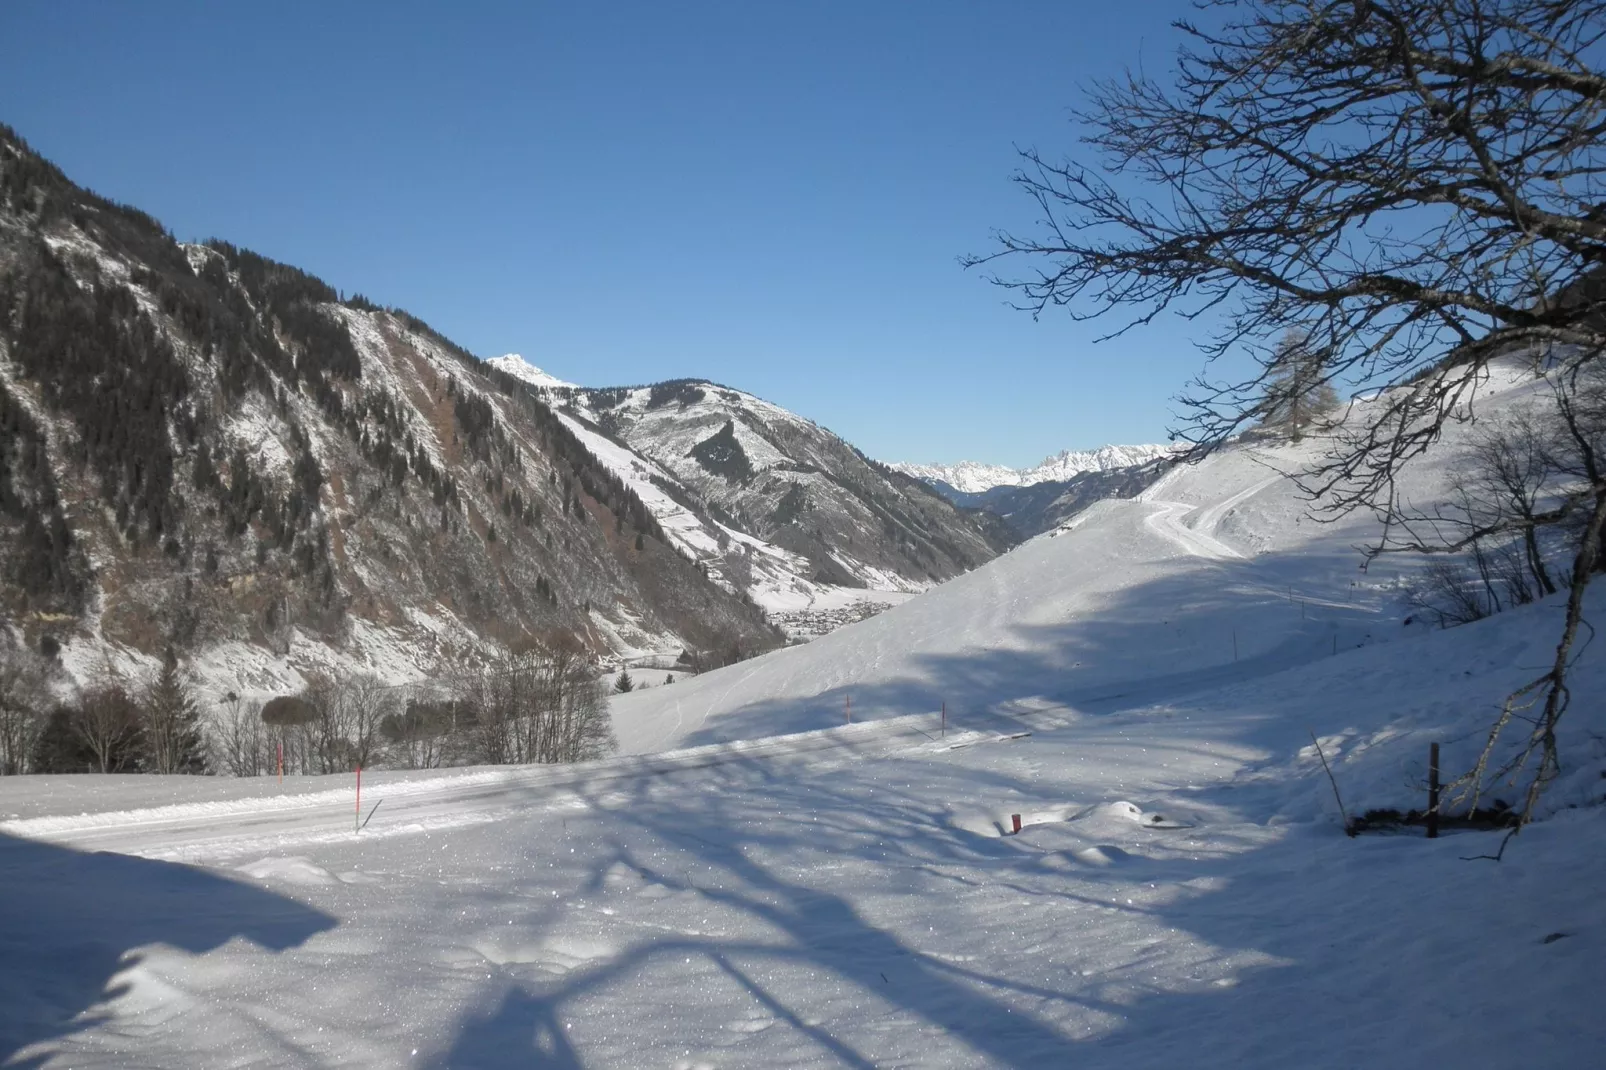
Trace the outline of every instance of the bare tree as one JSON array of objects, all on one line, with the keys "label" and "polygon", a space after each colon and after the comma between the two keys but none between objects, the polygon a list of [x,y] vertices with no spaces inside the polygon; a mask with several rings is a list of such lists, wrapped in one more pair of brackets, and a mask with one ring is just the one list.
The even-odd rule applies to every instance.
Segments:
[{"label": "bare tree", "polygon": [[1325,379],[1324,356],[1313,348],[1306,332],[1291,329],[1279,340],[1266,369],[1265,396],[1260,405],[1259,425],[1263,428],[1287,435],[1297,443],[1323,414],[1331,412],[1338,404],[1336,389]]},{"label": "bare tree", "polygon": [[312,770],[321,713],[300,696],[282,695],[269,700],[262,708],[260,714],[262,722],[271,729],[275,737],[274,742],[284,763],[283,767],[286,772],[308,772]]},{"label": "bare tree", "polygon": [[1495,514],[1492,520],[1515,532],[1521,540],[1524,560],[1540,595],[1554,594],[1557,588],[1540,541],[1541,529],[1547,526],[1547,516],[1559,474],[1557,459],[1566,450],[1553,445],[1547,428],[1543,428],[1531,413],[1523,412],[1501,420],[1475,438],[1470,465],[1471,495],[1492,504]]},{"label": "bare tree", "polygon": [[451,751],[451,736],[458,726],[461,703],[455,699],[431,692],[411,694],[402,711],[389,713],[380,725],[380,732],[390,745],[389,750],[407,769],[435,768],[445,764]]},{"label": "bare tree", "polygon": [[455,679],[460,718],[472,723],[474,759],[488,764],[570,762],[603,756],[615,747],[611,721],[598,668],[575,643],[556,640],[546,649],[527,647],[476,671],[462,673]]},{"label": "bare tree", "polygon": [[346,733],[344,750],[348,761],[354,768],[372,767],[380,760],[384,742],[380,729],[384,721],[400,709],[396,689],[374,676],[363,674],[344,681],[339,689],[340,700],[344,707],[343,723]]},{"label": "bare tree", "polygon": [[82,691],[68,714],[71,731],[93,756],[100,773],[120,772],[136,755],[141,732],[141,717],[139,709],[118,675],[108,673],[103,675]]},{"label": "bare tree", "polygon": [[15,775],[27,772],[36,741],[44,727],[51,700],[48,677],[48,662],[26,648],[14,648],[0,654],[0,775]]},{"label": "bare tree", "polygon": [[[1221,0],[1200,5],[1211,26],[1177,23],[1187,40],[1169,84],[1139,73],[1096,85],[1077,118],[1086,130],[1081,156],[1060,162],[1028,149],[1015,179],[1036,203],[1044,223],[1036,235],[999,234],[999,248],[970,264],[1023,258],[1041,266],[1019,277],[992,276],[1034,315],[1059,306],[1076,319],[1116,316],[1115,335],[1168,311],[1219,317],[1220,327],[1202,346],[1208,359],[1249,351],[1259,362],[1247,378],[1197,380],[1182,401],[1191,418],[1178,434],[1204,452],[1260,417],[1277,388],[1275,339],[1292,329],[1304,332],[1321,359],[1319,382],[1385,389],[1304,485],[1323,508],[1390,507],[1399,466],[1438,439],[1447,421],[1463,418],[1489,360],[1506,353],[1540,351],[1561,364],[1561,377],[1596,362],[1606,350],[1600,267],[1606,256],[1606,72],[1597,66],[1606,34],[1606,5],[1599,0]],[[1582,590],[1598,564],[1606,510],[1606,471],[1590,465],[1584,477],[1566,619],[1553,667],[1512,699],[1539,702],[1533,737],[1540,756],[1523,816],[1558,769],[1553,731],[1567,703],[1566,670],[1582,618]]]},{"label": "bare tree", "polygon": [[210,739],[214,766],[235,777],[253,777],[272,771],[272,750],[268,727],[263,721],[261,704],[244,699],[232,690],[225,697],[214,718]]},{"label": "bare tree", "polygon": [[314,673],[308,677],[306,685],[298,697],[316,718],[310,722],[312,771],[321,774],[347,771],[354,767],[349,752],[350,747],[348,717],[350,711],[341,681],[328,673]]}]

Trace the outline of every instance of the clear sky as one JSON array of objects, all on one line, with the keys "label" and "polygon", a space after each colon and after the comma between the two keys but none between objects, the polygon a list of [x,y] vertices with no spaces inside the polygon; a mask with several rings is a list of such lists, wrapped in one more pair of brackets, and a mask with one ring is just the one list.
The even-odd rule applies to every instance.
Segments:
[{"label": "clear sky", "polygon": [[241,3],[0,1],[0,117],[80,183],[152,213],[184,241],[217,236],[311,271],[338,288],[408,309],[482,357],[517,351],[555,375],[591,386],[698,376],[741,387],[816,420],[880,459],[1030,464],[1061,448],[1163,439],[1175,394],[1201,366],[1192,326],[1174,319],[1095,346],[1100,329],[1051,315],[1039,322],[1005,307],[1006,294],[956,264],[961,254],[987,251],[992,228],[1031,229],[1032,205],[1009,182],[1016,145],[1071,151],[1075,133],[1068,116],[1087,80],[1135,67],[1169,68],[1184,0],[951,2],[818,2]]}]

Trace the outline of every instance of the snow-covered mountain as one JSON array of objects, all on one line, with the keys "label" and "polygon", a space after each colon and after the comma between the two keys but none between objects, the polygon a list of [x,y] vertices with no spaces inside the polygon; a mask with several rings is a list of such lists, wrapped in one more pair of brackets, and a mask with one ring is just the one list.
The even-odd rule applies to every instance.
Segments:
[{"label": "snow-covered mountain", "polygon": [[498,369],[534,386],[548,388],[573,388],[578,385],[554,377],[516,353],[512,353],[484,361],[488,366]]},{"label": "snow-covered mountain", "polygon": [[797,621],[799,634],[816,631],[809,614],[834,614],[859,601],[892,603],[985,562],[1014,542],[1006,527],[986,515],[959,510],[928,486],[872,462],[833,433],[792,412],[743,391],[702,380],[685,379],[638,387],[583,388],[563,383],[519,359],[503,357],[486,365],[534,386],[575,436],[639,497],[676,547],[728,589],[743,591],[774,616]]},{"label": "snow-covered mountain", "polygon": [[999,485],[1019,485],[1024,470],[981,462],[962,461],[952,464],[920,464],[904,462],[888,462],[887,467],[933,485],[945,485],[963,493],[978,493]]},{"label": "snow-covered mountain", "polygon": [[1029,468],[1017,469],[974,461],[963,461],[953,464],[890,463],[887,467],[935,485],[942,484],[960,493],[975,494],[1000,486],[1029,486],[1044,482],[1065,482],[1084,472],[1102,472],[1135,466],[1172,454],[1174,447],[1167,445],[1106,445],[1092,450],[1065,450]]},{"label": "snow-covered mountain", "polygon": [[340,294],[318,278],[222,242],[180,245],[150,217],[81,189],[0,126],[0,577],[0,614],[25,642],[60,650],[67,666],[135,665],[171,648],[192,661],[209,687],[246,691],[293,690],[310,671],[375,672],[392,679],[439,671],[523,642],[576,642],[600,659],[642,650],[748,654],[785,641],[756,605],[680,553],[647,508],[527,385],[481,362],[406,312]]},{"label": "snow-covered mountain", "polygon": [[603,660],[686,652],[720,664],[785,642],[766,612],[837,614],[878,589],[889,603],[987,561],[1012,542],[1003,526],[956,508],[921,484],[881,469],[829,432],[758,398],[706,383],[587,392],[511,354],[482,362],[411,314],[339,292],[314,276],[220,241],[180,245],[147,215],[83,191],[3,126],[0,133],[0,449],[0,610],[30,643],[65,647],[70,666],[147,660],[172,647],[222,691],[294,689],[314,669],[418,676],[524,642],[575,642]]}]

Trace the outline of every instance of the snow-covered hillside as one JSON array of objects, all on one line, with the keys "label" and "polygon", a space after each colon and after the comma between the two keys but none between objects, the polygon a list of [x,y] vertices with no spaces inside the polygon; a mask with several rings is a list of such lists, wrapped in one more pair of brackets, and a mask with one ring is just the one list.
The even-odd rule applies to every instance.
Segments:
[{"label": "snow-covered hillside", "polygon": [[[1366,513],[1318,524],[1290,475],[1306,469],[1328,447],[1314,435],[1298,445],[1263,440],[1228,448],[1195,465],[1178,465],[1135,499],[1099,501],[1064,525],[919,598],[797,650],[782,650],[717,674],[614,701],[620,734],[628,749],[643,751],[822,727],[840,721],[850,700],[856,717],[898,716],[948,707],[965,711],[994,707],[1002,700],[1047,707],[1157,700],[1385,644],[1415,642],[1422,620],[1409,624],[1399,583],[1419,562],[1390,556],[1362,573],[1359,547],[1377,536],[1376,522]],[[1409,501],[1442,500],[1470,430],[1458,425],[1435,451],[1408,466],[1398,490]],[[1476,402],[1482,419],[1531,403],[1540,389],[1521,366],[1500,366]]]},{"label": "snow-covered hillside", "polygon": [[[1501,696],[1553,651],[1559,607],[1541,603],[1447,632],[1403,624],[1390,575],[1357,573],[1354,546],[1366,524],[1313,527],[1278,469],[1309,459],[1307,446],[1231,451],[1168,476],[1139,501],[1108,501],[994,563],[820,641],[615,700],[618,728],[633,750],[704,745],[577,766],[367,774],[358,806],[353,778],[231,780],[151,777],[0,778],[0,1058],[31,1066],[694,1067],[727,1066],[1217,1068],[1594,1067],[1606,1041],[1597,995],[1606,979],[1606,928],[1597,899],[1606,879],[1606,710],[1577,699],[1565,722],[1564,769],[1544,813],[1492,863],[1499,833],[1345,837],[1321,758],[1330,762],[1348,808],[1419,805],[1428,742],[1442,742],[1447,769],[1469,761]],[[1606,690],[1606,654],[1592,646],[1576,666],[1575,697]],[[1441,489],[1455,441],[1409,474],[1412,494]],[[1526,403],[1531,388],[1512,377],[1485,395],[1483,414]]]},{"label": "snow-covered hillside", "polygon": [[1084,472],[1103,472],[1140,465],[1172,453],[1173,447],[1165,445],[1106,445],[1093,450],[1065,450],[1030,468],[1017,469],[974,461],[963,461],[953,464],[890,463],[887,467],[933,484],[942,484],[962,494],[977,494],[998,486],[1028,486],[1045,482],[1064,482]]}]

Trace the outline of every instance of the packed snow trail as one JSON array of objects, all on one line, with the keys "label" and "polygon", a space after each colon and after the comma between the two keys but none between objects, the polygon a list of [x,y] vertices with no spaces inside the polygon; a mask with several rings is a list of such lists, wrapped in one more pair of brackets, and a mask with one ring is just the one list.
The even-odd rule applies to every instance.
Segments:
[{"label": "packed snow trail", "polygon": [[383,803],[383,819],[359,832],[355,827],[355,782],[350,776],[292,777],[292,793],[273,793],[271,777],[215,781],[217,787],[238,789],[234,798],[131,809],[54,814],[0,821],[0,834],[42,839],[81,850],[109,850],[162,858],[209,861],[265,850],[447,829],[493,821],[519,809],[561,810],[571,806],[578,793],[637,778],[710,769],[723,764],[783,757],[809,763],[873,756],[938,738],[939,716],[915,715],[824,730],[586,763],[454,771],[404,777],[368,774],[362,814]]},{"label": "packed snow trail", "polygon": [[1144,520],[1149,529],[1174,544],[1185,552],[1203,558],[1217,560],[1241,559],[1243,555],[1222,543],[1209,534],[1186,526],[1182,521],[1187,515],[1199,511],[1197,506],[1179,502],[1148,500],[1146,504],[1159,507]]}]

